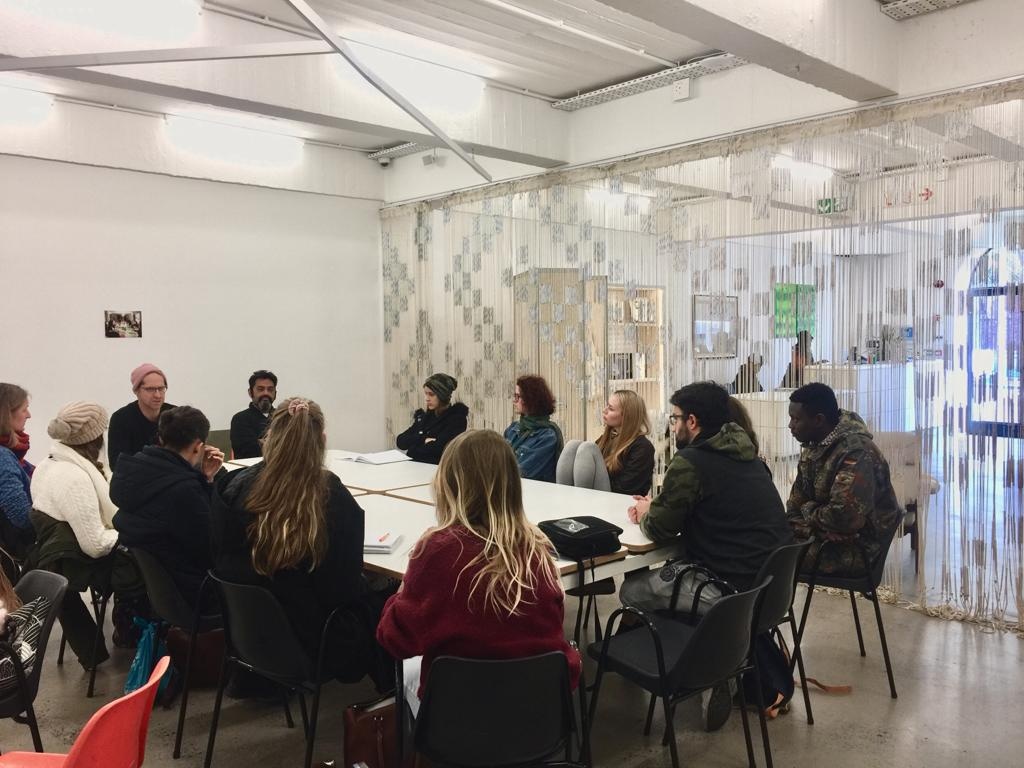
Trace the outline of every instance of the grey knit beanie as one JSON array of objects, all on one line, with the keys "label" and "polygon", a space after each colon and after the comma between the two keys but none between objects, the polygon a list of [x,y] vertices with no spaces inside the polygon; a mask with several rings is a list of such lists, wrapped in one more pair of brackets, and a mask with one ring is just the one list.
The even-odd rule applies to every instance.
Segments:
[{"label": "grey knit beanie", "polygon": [[433,373],[424,383],[424,387],[431,390],[438,398],[441,402],[446,403],[450,402],[453,393],[459,384],[454,377],[444,373]]},{"label": "grey knit beanie", "polygon": [[50,437],[70,446],[83,445],[101,436],[108,425],[108,414],[103,407],[95,403],[76,401],[62,407],[55,418],[49,422],[47,432]]}]

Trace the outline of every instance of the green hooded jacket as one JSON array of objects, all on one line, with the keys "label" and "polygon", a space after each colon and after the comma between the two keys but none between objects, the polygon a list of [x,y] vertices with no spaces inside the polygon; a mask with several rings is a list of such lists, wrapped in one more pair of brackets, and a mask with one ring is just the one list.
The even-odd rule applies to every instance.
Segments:
[{"label": "green hooded jacket", "polygon": [[747,433],[735,423],[729,422],[707,440],[698,440],[679,451],[669,465],[662,490],[652,502],[649,510],[640,523],[644,533],[654,541],[664,541],[679,535],[684,557],[692,562],[699,562],[740,588],[748,587],[766,557],[778,547],[792,542],[793,535],[786,521],[784,506],[767,468],[759,458]]}]

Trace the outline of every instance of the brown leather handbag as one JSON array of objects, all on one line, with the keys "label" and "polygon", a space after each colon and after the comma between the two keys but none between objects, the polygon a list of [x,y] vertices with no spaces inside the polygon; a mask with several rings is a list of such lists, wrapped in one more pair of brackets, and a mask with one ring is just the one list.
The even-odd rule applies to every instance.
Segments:
[{"label": "brown leather handbag", "polygon": [[347,707],[344,712],[344,768],[349,768],[360,762],[369,768],[398,768],[398,749],[396,731],[396,708],[394,696],[389,695],[375,700]]}]

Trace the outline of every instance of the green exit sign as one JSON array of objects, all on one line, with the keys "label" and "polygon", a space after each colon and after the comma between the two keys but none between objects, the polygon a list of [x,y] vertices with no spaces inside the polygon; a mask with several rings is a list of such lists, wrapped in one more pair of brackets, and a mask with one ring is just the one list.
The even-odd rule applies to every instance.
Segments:
[{"label": "green exit sign", "polygon": [[839,213],[847,210],[847,204],[845,199],[832,197],[818,199],[816,202],[816,209],[818,214],[825,215]]}]

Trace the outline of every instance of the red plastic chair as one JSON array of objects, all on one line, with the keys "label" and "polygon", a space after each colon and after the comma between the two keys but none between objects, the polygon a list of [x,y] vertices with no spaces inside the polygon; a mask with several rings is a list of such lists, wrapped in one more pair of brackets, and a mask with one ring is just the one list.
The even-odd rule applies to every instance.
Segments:
[{"label": "red plastic chair", "polygon": [[[21,752],[10,752],[0,756],[0,768],[136,768],[143,764],[148,726],[159,682],[169,666],[170,658],[165,656],[158,661],[147,683],[135,691],[104,706],[91,717],[77,738],[68,754]],[[131,734],[137,734],[137,738],[131,738]]]}]

